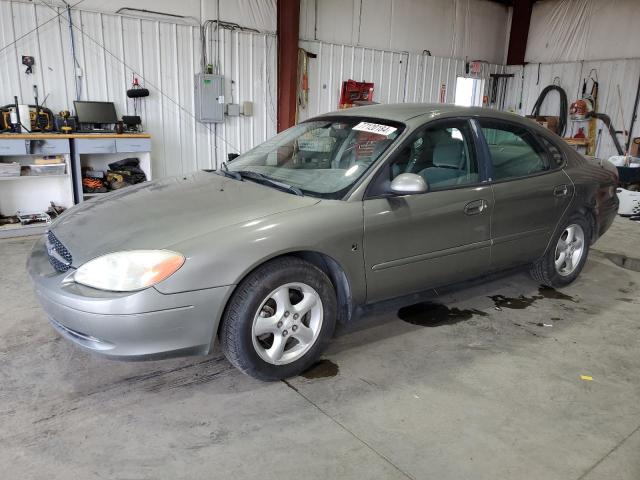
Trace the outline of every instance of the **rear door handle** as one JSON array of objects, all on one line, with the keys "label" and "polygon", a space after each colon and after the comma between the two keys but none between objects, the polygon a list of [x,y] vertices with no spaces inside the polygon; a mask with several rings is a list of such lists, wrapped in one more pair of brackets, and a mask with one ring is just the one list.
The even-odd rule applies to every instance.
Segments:
[{"label": "rear door handle", "polygon": [[553,192],[554,196],[559,197],[563,197],[568,195],[569,191],[568,185],[564,184],[560,185],[555,186]]},{"label": "rear door handle", "polygon": [[480,214],[488,207],[488,203],[483,199],[472,201],[465,205],[464,210],[465,215],[475,215]]}]

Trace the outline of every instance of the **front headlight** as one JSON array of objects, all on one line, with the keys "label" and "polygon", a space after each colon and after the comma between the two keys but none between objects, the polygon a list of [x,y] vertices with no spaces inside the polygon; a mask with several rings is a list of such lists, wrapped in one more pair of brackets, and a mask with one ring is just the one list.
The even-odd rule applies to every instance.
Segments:
[{"label": "front headlight", "polygon": [[77,269],[73,277],[75,282],[97,289],[110,291],[125,292],[140,290],[150,287],[167,278],[174,273],[184,264],[185,258],[181,254],[164,250],[135,250],[110,253],[92,260]]}]

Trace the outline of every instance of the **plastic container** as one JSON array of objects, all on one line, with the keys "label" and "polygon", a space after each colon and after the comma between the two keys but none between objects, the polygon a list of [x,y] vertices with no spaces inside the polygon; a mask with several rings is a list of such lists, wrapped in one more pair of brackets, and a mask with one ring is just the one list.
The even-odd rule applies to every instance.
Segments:
[{"label": "plastic container", "polygon": [[66,166],[63,162],[62,164],[40,165],[29,165],[25,166],[23,171],[23,175],[36,176],[64,175]]},{"label": "plastic container", "polygon": [[9,177],[20,176],[20,164],[16,162],[8,163],[0,162],[0,177]]},{"label": "plastic container", "polygon": [[626,216],[640,215],[640,192],[631,191],[621,188],[617,188],[616,192],[620,203],[619,202],[618,214]]},{"label": "plastic container", "polygon": [[21,212],[17,212],[16,216],[17,216],[20,221],[22,225],[27,225],[40,224],[44,223],[47,224],[51,223],[51,218],[46,212],[30,213],[25,214]]}]

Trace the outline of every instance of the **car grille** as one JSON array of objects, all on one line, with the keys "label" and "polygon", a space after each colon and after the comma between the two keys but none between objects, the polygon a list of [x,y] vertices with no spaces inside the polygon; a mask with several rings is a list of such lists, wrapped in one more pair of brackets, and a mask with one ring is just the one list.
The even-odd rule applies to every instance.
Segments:
[{"label": "car grille", "polygon": [[47,252],[49,261],[56,271],[63,273],[67,271],[71,268],[72,260],[72,256],[68,249],[63,245],[50,230],[47,234]]}]

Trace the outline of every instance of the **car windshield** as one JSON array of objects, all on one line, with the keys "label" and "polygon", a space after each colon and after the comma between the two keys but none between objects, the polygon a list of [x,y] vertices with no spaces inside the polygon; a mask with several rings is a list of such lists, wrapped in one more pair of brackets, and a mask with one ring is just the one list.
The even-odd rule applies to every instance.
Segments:
[{"label": "car windshield", "polygon": [[248,173],[246,179],[259,181],[260,177],[280,182],[303,194],[325,198],[341,198],[399,136],[403,128],[401,124],[377,120],[347,117],[309,121],[297,125],[281,133],[233,160],[228,166],[228,170],[237,174]]}]

